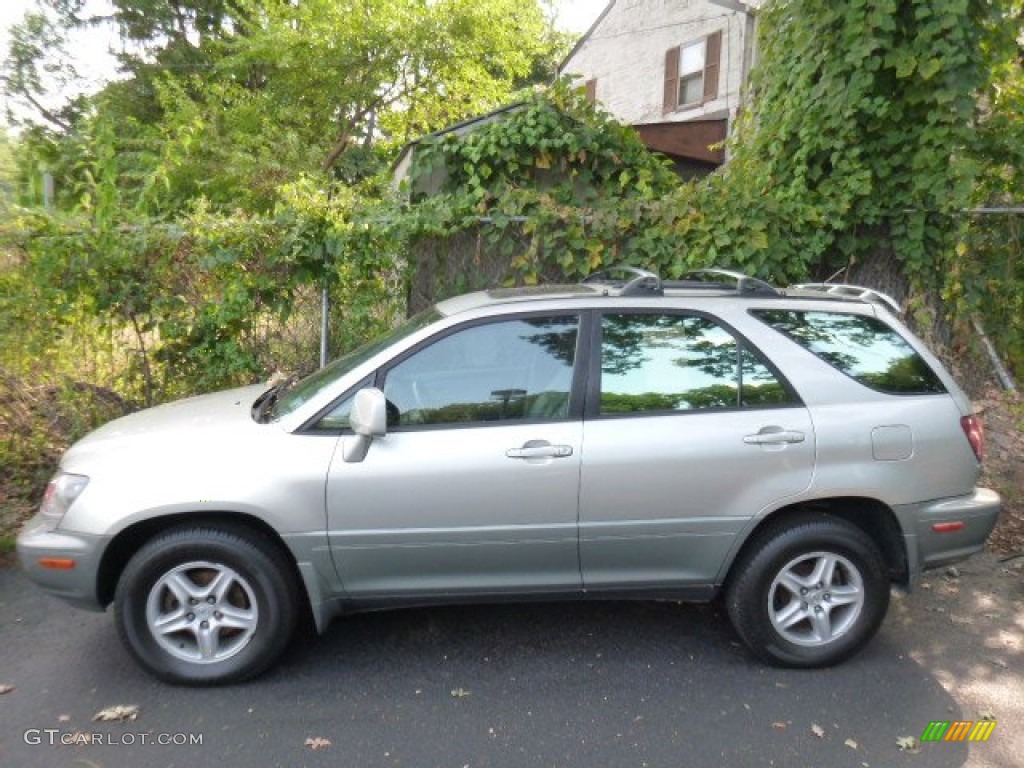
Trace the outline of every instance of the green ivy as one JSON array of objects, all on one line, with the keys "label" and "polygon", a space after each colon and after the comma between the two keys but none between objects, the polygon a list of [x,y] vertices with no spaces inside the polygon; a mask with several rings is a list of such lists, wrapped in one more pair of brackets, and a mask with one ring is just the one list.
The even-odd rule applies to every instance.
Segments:
[{"label": "green ivy", "polygon": [[[521,107],[460,137],[451,134],[418,147],[410,186],[412,204],[396,213],[396,225],[409,240],[479,234],[491,257],[510,261],[509,281],[532,282],[553,272],[571,280],[614,262],[633,262],[673,276],[691,268],[714,265],[738,268],[780,282],[826,277],[844,269],[854,276],[868,264],[879,266],[908,286],[907,305],[918,322],[926,325],[942,295],[951,311],[970,311],[1000,278],[970,265],[965,211],[978,201],[980,176],[988,178],[989,199],[1018,183],[1020,138],[1020,65],[1011,43],[1021,35],[1019,0],[852,0],[838,4],[807,0],[773,0],[759,14],[758,63],[729,147],[730,162],[716,173],[696,182],[681,182],[644,149],[633,130],[618,124],[565,82],[527,98]],[[1021,296],[1020,282],[1002,283],[1008,295]],[[990,144],[979,153],[979,136]]]}]

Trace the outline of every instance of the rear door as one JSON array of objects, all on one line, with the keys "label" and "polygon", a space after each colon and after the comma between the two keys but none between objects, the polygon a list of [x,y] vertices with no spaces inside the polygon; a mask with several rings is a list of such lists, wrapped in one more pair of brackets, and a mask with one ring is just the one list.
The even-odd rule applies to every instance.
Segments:
[{"label": "rear door", "polygon": [[598,317],[584,426],[585,459],[582,469],[580,495],[580,556],[585,590],[669,588],[713,583],[736,536],[759,511],[809,487],[814,467],[815,437],[809,414],[782,376],[738,335],[711,316],[697,313],[646,311],[607,312]]}]

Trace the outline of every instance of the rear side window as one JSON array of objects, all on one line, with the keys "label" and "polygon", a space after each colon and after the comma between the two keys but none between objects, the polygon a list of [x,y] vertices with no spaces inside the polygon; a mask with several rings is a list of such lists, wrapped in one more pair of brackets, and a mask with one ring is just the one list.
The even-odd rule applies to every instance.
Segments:
[{"label": "rear side window", "polygon": [[609,313],[602,317],[600,415],[651,412],[686,411],[722,408],[761,408],[791,404],[795,399],[771,371],[748,350],[727,330],[705,317],[676,314]]},{"label": "rear side window", "polygon": [[754,316],[787,336],[838,370],[870,388],[887,393],[903,395],[940,393],[945,392],[944,386],[929,366],[900,334],[876,317],[832,312],[777,310],[752,310]]}]

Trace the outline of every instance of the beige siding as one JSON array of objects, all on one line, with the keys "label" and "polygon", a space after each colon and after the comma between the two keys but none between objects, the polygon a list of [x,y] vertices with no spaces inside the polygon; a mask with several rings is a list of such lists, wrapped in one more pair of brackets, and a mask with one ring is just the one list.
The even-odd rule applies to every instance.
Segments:
[{"label": "beige siding", "polygon": [[[581,82],[596,79],[598,101],[621,122],[635,125],[734,116],[739,103],[744,64],[746,15],[704,0],[617,0],[612,7],[564,64],[563,73],[578,76]],[[718,31],[722,33],[717,98],[695,107],[683,108],[664,113],[666,52],[670,49],[708,36]]]}]

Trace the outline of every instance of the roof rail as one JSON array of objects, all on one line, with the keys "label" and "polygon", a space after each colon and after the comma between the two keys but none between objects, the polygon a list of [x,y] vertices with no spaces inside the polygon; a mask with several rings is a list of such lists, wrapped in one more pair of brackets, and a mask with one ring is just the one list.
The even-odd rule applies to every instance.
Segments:
[{"label": "roof rail", "polygon": [[[596,284],[606,286],[606,294],[614,290],[616,295],[621,296],[650,295],[663,295],[663,285],[659,276],[650,271],[627,265],[618,265],[595,272],[583,279],[582,283],[592,285]],[[633,276],[622,280],[616,280],[611,275],[616,272],[623,272]]]},{"label": "roof rail", "polygon": [[886,305],[893,311],[898,314],[902,313],[899,303],[889,295],[871,288],[848,284],[820,283],[801,283],[790,286],[791,289],[814,291],[832,295],[855,298],[872,302],[880,302]]},{"label": "roof rail", "polygon": [[716,269],[699,269],[686,272],[681,279],[674,284],[680,287],[694,287],[695,282],[698,286],[721,287],[728,287],[727,283],[731,282],[735,283],[735,290],[740,294],[752,294],[776,296],[780,295],[778,290],[773,286],[765,281],[736,271],[714,268]]}]

